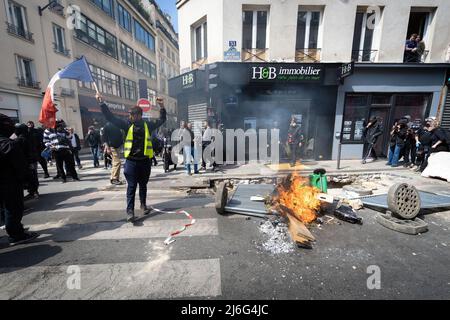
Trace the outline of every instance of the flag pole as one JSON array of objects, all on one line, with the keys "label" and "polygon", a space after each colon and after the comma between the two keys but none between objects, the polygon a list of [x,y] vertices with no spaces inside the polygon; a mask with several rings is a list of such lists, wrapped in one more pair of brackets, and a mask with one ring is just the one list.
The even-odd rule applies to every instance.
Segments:
[{"label": "flag pole", "polygon": [[96,82],[94,80],[93,85],[95,90],[97,94],[101,94],[100,93],[97,86]]}]

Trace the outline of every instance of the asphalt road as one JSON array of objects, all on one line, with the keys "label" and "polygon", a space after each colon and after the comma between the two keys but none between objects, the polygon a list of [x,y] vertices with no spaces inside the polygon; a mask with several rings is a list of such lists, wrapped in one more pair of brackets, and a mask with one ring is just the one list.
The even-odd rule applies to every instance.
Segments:
[{"label": "asphalt road", "polygon": [[[311,230],[317,240],[312,250],[297,248],[291,253],[273,254],[261,248],[267,237],[259,231],[260,219],[236,215],[220,216],[215,212],[213,195],[209,192],[192,194],[169,188],[171,176],[163,174],[160,167],[154,170],[153,175],[162,178],[149,184],[149,204],[164,210],[185,209],[196,219],[196,223],[178,236],[169,246],[162,243],[168,234],[189,222],[184,215],[169,213],[154,213],[139,219],[135,226],[125,223],[125,186],[109,188],[108,170],[91,168],[89,164],[80,174],[82,181],[63,184],[50,179],[42,180],[40,199],[26,202],[27,211],[23,223],[42,235],[33,243],[9,247],[4,231],[0,231],[0,299],[155,299],[164,298],[187,299],[436,299],[450,299],[450,237],[450,212],[436,212],[423,217],[429,224],[429,232],[415,236],[398,233],[385,228],[375,221],[376,212],[366,209],[359,211],[364,220],[363,226],[334,221]],[[369,289],[367,283],[374,269],[379,270],[380,289]]]}]

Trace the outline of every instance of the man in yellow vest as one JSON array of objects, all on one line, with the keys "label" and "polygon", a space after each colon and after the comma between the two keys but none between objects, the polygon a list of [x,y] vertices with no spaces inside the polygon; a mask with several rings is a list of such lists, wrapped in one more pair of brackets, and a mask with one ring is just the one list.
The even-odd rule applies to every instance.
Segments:
[{"label": "man in yellow vest", "polygon": [[126,160],[124,167],[124,172],[127,182],[127,222],[134,222],[134,212],[135,194],[138,184],[139,188],[140,207],[144,215],[150,212],[146,205],[147,185],[151,171],[151,158],[153,158],[153,149],[151,139],[151,133],[166,121],[166,112],[162,98],[156,99],[160,107],[160,118],[155,121],[147,121],[142,119],[142,109],[137,106],[130,109],[128,122],[118,118],[113,115],[100,94],[96,94],[96,98],[100,104],[102,112],[106,119],[125,132],[126,136],[124,146],[124,156]]}]

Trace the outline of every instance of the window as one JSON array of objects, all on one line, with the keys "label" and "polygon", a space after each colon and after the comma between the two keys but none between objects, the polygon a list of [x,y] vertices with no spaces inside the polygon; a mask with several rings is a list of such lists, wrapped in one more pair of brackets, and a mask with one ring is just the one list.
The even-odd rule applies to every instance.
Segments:
[{"label": "window", "polygon": [[61,54],[68,56],[70,51],[66,49],[65,37],[65,33],[63,28],[55,24],[53,24],[53,33],[54,41],[53,43],[54,51]]},{"label": "window", "polygon": [[123,90],[124,94],[123,97],[127,99],[134,100],[136,100],[136,82],[133,81],[125,78],[123,78]]},{"label": "window", "polygon": [[205,22],[194,28],[194,34],[193,32],[194,39],[194,43],[195,47],[194,52],[195,53],[194,57],[194,61],[198,61],[207,57],[207,23]]},{"label": "window", "polygon": [[113,18],[114,18],[113,0],[91,0],[91,2],[92,2],[106,13]]},{"label": "window", "polygon": [[151,62],[147,59],[138,53],[136,53],[136,66],[138,71],[144,74],[148,77],[152,79],[156,79],[156,66]]},{"label": "window", "polygon": [[[101,93],[108,94],[116,96],[120,96],[120,80],[119,76],[115,74],[101,68],[97,67],[93,65],[89,65],[93,78],[97,85],[99,90]],[[79,86],[93,90],[95,90],[91,82],[79,82]]]},{"label": "window", "polygon": [[135,31],[135,39],[144,44],[148,48],[153,51],[155,51],[155,39],[140,23],[135,20],[134,19]]},{"label": "window", "polygon": [[321,11],[299,11],[297,18],[297,27],[296,48],[297,50],[304,49],[318,49],[320,23],[321,17]]},{"label": "window", "polygon": [[408,27],[406,37],[407,40],[409,40],[412,34],[417,34],[420,38],[419,42],[416,38],[417,48],[416,52],[405,51],[404,62],[425,62],[429,51],[427,47],[431,38],[432,28],[431,29],[432,22],[436,8],[418,7],[411,7],[411,11],[409,17]]},{"label": "window", "polygon": [[41,88],[39,84],[36,80],[37,79],[35,66],[33,60],[31,59],[19,56],[16,56],[16,63],[18,79],[18,85],[20,86],[33,88],[37,89]]},{"label": "window", "polygon": [[147,88],[148,99],[152,105],[156,105],[156,91],[149,88]]},{"label": "window", "polygon": [[243,10],[243,32],[242,39],[243,49],[266,49],[267,45],[267,33],[268,15],[268,11],[264,10]]},{"label": "window", "polygon": [[353,43],[352,48],[352,59],[356,61],[367,61],[374,62],[376,54],[376,50],[373,50],[375,28],[372,22],[376,17],[376,13],[368,10],[364,8],[358,8],[356,15],[354,31]]},{"label": "window", "polygon": [[28,27],[26,16],[26,8],[12,1],[8,1],[7,18],[7,29],[9,33],[23,38],[30,41],[33,41],[32,37],[32,33],[29,32]]},{"label": "window", "polygon": [[85,16],[81,14],[80,23],[80,29],[76,29],[76,37],[82,41],[94,47],[112,57],[118,60],[117,46],[117,42],[116,37],[106,31],[102,28],[97,25],[92,21]]},{"label": "window", "polygon": [[350,142],[357,142],[362,143],[363,139],[363,129],[367,118],[368,108],[367,106],[368,102],[368,95],[362,94],[347,94],[345,102],[344,118],[342,130],[342,141],[347,143]]},{"label": "window", "polygon": [[130,13],[124,8],[123,7],[122,5],[118,4],[118,15],[119,25],[131,33],[132,32],[131,17]]},{"label": "window", "polygon": [[121,62],[125,64],[132,68],[134,68],[134,50],[129,47],[122,42],[120,43],[121,51]]}]

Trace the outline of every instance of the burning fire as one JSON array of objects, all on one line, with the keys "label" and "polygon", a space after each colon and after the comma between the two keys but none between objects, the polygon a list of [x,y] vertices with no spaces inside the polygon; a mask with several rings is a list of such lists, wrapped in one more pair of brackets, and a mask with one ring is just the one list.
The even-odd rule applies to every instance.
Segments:
[{"label": "burning fire", "polygon": [[278,195],[274,200],[279,204],[290,209],[297,219],[304,223],[310,223],[316,219],[316,212],[321,206],[320,200],[315,196],[320,193],[319,189],[309,186],[308,180],[294,172],[289,179],[282,183],[277,187]]}]

